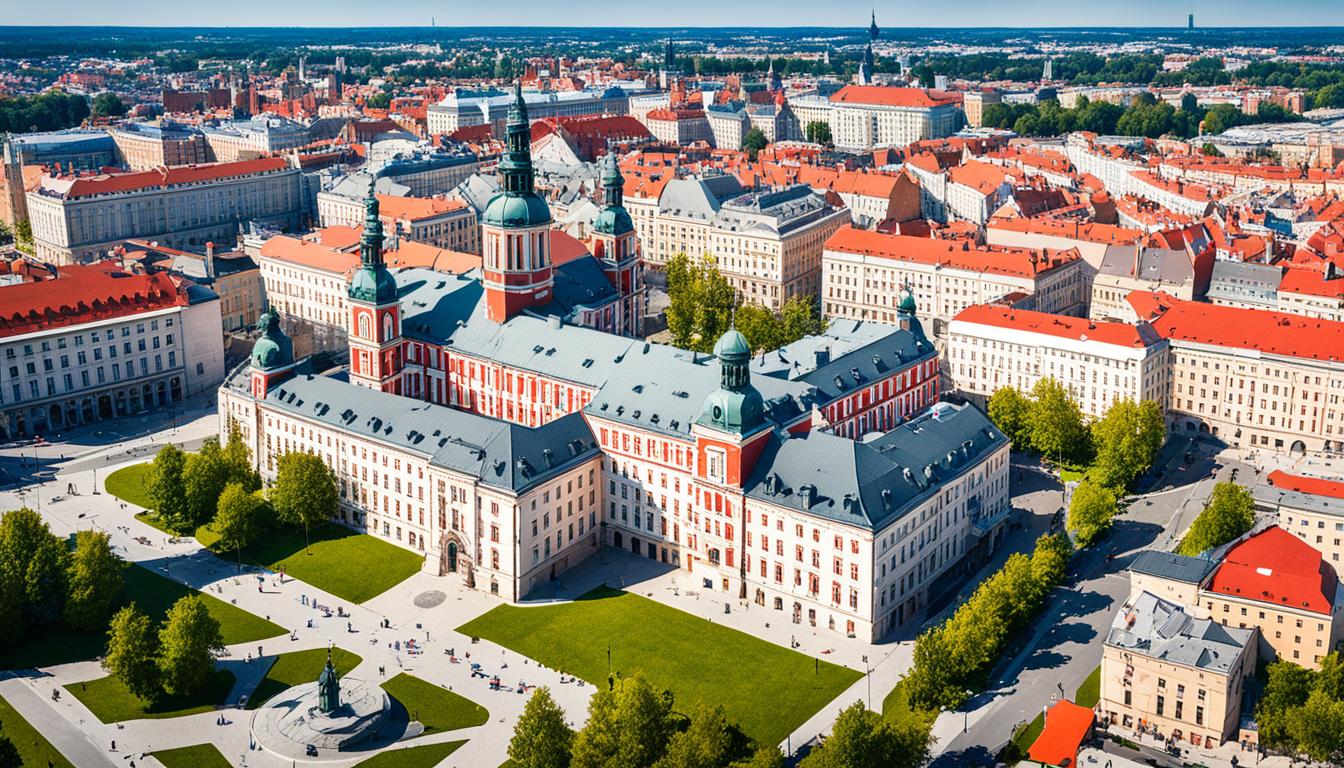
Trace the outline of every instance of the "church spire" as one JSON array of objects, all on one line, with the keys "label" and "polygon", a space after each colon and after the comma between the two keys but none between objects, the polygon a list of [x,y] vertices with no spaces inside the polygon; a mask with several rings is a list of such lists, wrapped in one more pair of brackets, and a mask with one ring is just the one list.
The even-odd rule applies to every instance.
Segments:
[{"label": "church spire", "polygon": [[506,129],[506,155],[499,165],[505,192],[517,195],[531,194],[534,188],[534,173],[530,153],[531,133],[527,107],[522,94],[520,81],[515,81],[515,97],[509,111]]},{"label": "church spire", "polygon": [[384,239],[378,201],[375,194],[373,181],[371,182],[368,195],[365,201],[365,215],[364,228],[360,242],[361,265],[371,267],[383,265],[382,247]]},{"label": "church spire", "polygon": [[873,8],[869,30],[869,38],[870,42],[875,42],[879,39],[880,31],[875,19],[875,10]]}]

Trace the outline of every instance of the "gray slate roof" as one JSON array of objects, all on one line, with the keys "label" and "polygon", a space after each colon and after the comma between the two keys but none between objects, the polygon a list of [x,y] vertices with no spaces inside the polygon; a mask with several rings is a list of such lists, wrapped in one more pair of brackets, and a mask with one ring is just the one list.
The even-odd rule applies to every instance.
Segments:
[{"label": "gray slate roof", "polygon": [[431,464],[474,477],[484,484],[515,492],[522,492],[598,454],[598,448],[581,414],[570,414],[533,429],[463,411],[354,385],[340,376],[299,375],[271,389],[264,400],[273,407],[428,458]]},{"label": "gray slate roof", "polygon": [[[879,532],[941,490],[942,485],[978,463],[985,456],[1008,442],[981,411],[970,405],[939,403],[926,413],[869,442],[856,442],[816,429],[802,436],[778,432],[771,435],[744,490],[751,498]],[[804,497],[809,486],[813,492],[810,501]]]},{"label": "gray slate roof", "polygon": [[1217,563],[1209,559],[1185,556],[1156,550],[1144,550],[1137,555],[1129,567],[1130,571],[1160,578],[1192,584],[1200,584]]},{"label": "gray slate roof", "polygon": [[1170,663],[1223,674],[1229,673],[1254,636],[1254,630],[1227,627],[1208,619],[1194,619],[1177,604],[1163,600],[1144,591],[1118,613],[1107,636],[1106,643],[1142,655]]}]

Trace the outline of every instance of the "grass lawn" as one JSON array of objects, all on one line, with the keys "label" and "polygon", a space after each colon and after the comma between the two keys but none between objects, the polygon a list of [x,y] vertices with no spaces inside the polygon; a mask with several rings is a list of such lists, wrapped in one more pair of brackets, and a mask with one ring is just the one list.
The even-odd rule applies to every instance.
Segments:
[{"label": "grass lawn", "polygon": [[885,717],[899,723],[913,723],[926,732],[930,730],[938,714],[938,710],[917,710],[910,707],[904,679],[891,690],[882,703],[882,712]]},{"label": "grass lawn", "polygon": [[1080,482],[1085,476],[1085,472],[1080,470],[1065,468],[1061,468],[1060,473],[1062,483],[1073,482]]},{"label": "grass lawn", "polygon": [[358,763],[355,768],[432,768],[463,745],[466,741],[455,741],[386,751]]},{"label": "grass lawn", "polygon": [[[40,667],[92,659],[104,654],[107,638],[105,632],[86,633],[72,630],[59,624],[52,624],[30,629],[19,643],[8,653],[0,656],[0,669]],[[130,565],[125,571],[125,583],[119,600],[123,604],[133,601],[154,621],[160,621],[176,600],[196,591],[138,565]],[[282,627],[211,596],[201,593],[209,612],[220,624],[224,642],[230,644],[258,641],[286,633]]]},{"label": "grass lawn", "polygon": [[[351,602],[362,603],[384,592],[420,570],[424,559],[421,555],[366,534],[361,534],[336,524],[327,524],[311,531],[311,552],[305,551],[304,531],[284,527],[269,532],[257,543],[243,551],[243,559],[274,570],[284,565],[286,574]],[[233,552],[219,552],[221,558],[234,561]]]},{"label": "grass lawn", "polygon": [[0,697],[0,731],[14,743],[25,766],[45,766],[49,764],[62,768],[73,768],[73,764],[60,753],[2,697]]},{"label": "grass lawn", "polygon": [[484,724],[489,718],[487,710],[468,699],[439,686],[405,673],[401,673],[382,684],[382,688],[405,707],[413,720],[418,720],[424,725],[426,733],[450,731]]},{"label": "grass lawn", "polygon": [[[255,709],[277,694],[293,686],[316,681],[326,663],[327,651],[324,647],[282,654],[275,658],[270,669],[249,697],[247,709]],[[332,660],[339,676],[345,675],[362,661],[360,656],[337,647],[332,650]]]},{"label": "grass lawn", "polygon": [[153,506],[149,493],[149,476],[152,470],[152,463],[147,462],[123,467],[104,477],[104,487],[107,492],[133,505],[149,509]]},{"label": "grass lawn", "polygon": [[1080,685],[1075,694],[1074,701],[1078,705],[1086,707],[1095,707],[1099,701],[1100,695],[1100,682],[1101,668],[1099,665]]},{"label": "grass lawn", "polygon": [[150,754],[167,768],[231,768],[229,762],[212,743],[154,752]]},{"label": "grass lawn", "polygon": [[190,695],[167,697],[152,705],[130,693],[118,679],[109,676],[82,683],[70,683],[64,689],[79,700],[102,722],[111,723],[145,718],[152,719],[173,718],[211,711],[223,704],[234,684],[234,675],[228,671],[216,670],[213,677],[199,692]]},{"label": "grass lawn", "polygon": [[1025,757],[1028,753],[1030,747],[1044,730],[1044,714],[1037,714],[1032,721],[1019,729],[1012,740],[1010,749],[1016,748],[1016,754]]},{"label": "grass lawn", "polygon": [[600,587],[573,603],[531,608],[502,605],[457,629],[464,634],[485,638],[596,685],[607,685],[609,646],[612,672],[627,676],[642,674],[655,686],[673,691],[677,710],[690,713],[697,704],[722,705],[731,721],[735,721],[747,735],[763,745],[776,743],[862,676],[858,672],[812,658],[632,594]]}]

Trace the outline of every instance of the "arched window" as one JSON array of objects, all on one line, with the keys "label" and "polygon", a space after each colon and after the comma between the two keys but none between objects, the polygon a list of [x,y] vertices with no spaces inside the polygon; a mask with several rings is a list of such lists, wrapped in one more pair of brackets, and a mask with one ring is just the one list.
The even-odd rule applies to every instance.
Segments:
[{"label": "arched window", "polygon": [[359,333],[359,337],[367,339],[371,337],[370,324],[368,315],[361,313],[358,321]]},{"label": "arched window", "polygon": [[386,341],[394,337],[393,326],[393,315],[390,311],[383,315],[383,337],[380,341]]}]

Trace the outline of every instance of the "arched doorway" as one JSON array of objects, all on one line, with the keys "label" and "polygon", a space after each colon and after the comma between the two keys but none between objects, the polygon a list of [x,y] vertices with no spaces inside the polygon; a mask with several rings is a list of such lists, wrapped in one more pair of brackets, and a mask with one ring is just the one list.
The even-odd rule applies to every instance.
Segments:
[{"label": "arched doorway", "polygon": [[464,585],[470,588],[474,588],[474,570],[471,559],[463,543],[455,533],[445,533],[440,540],[440,576],[446,576],[451,573],[462,573]]},{"label": "arched doorway", "polygon": [[446,549],[445,554],[447,559],[446,566],[446,571],[451,572],[456,572],[457,568],[458,554],[458,547],[456,541],[450,541]]},{"label": "arched doorway", "polygon": [[182,398],[181,381],[180,377],[173,377],[170,382],[171,398],[173,402],[179,402]]},{"label": "arched doorway", "polygon": [[62,412],[59,405],[54,404],[49,407],[48,418],[49,426],[53,431],[60,428],[62,424]]},{"label": "arched doorway", "polygon": [[113,414],[113,406],[111,396],[104,394],[98,397],[98,410],[99,418],[104,419],[112,418]]},{"label": "arched doorway", "polygon": [[613,532],[613,543],[615,548],[623,548],[623,541],[622,534],[618,531]]},{"label": "arched doorway", "polygon": [[1305,454],[1306,450],[1305,444],[1301,439],[1293,442],[1290,448],[1290,451],[1295,454]]}]

